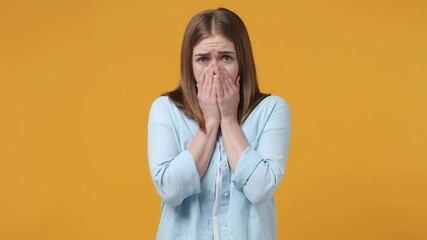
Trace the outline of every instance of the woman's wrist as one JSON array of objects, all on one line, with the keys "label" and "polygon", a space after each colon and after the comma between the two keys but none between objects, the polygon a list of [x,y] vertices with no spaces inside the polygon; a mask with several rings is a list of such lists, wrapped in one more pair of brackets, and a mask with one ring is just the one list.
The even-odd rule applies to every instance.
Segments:
[{"label": "woman's wrist", "polygon": [[229,117],[222,117],[221,120],[220,124],[222,129],[228,126],[235,125],[235,124],[239,125],[239,123],[236,116],[232,117],[231,116]]},{"label": "woman's wrist", "polygon": [[219,127],[220,123],[220,120],[218,119],[211,118],[213,119],[206,119],[205,122],[205,127],[206,131],[217,131]]}]

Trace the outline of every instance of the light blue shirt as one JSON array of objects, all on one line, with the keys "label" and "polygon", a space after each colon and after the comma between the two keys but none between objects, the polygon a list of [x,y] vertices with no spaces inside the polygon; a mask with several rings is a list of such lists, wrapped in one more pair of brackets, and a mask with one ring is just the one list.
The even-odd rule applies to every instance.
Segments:
[{"label": "light blue shirt", "polygon": [[161,96],[155,100],[151,107],[148,126],[148,152],[150,171],[156,189],[162,200],[162,214],[157,234],[157,240],[194,240],[213,239],[215,230],[220,236],[216,234],[215,239],[228,240],[271,240],[276,239],[276,210],[273,196],[283,177],[288,155],[290,135],[290,115],[287,103],[281,98],[277,96],[269,96],[262,100],[241,126],[249,145],[241,155],[234,173],[231,171],[221,135],[218,136],[209,165],[202,179],[200,180],[193,156],[187,149],[199,128],[198,123],[186,115],[170,101],[167,96]]}]

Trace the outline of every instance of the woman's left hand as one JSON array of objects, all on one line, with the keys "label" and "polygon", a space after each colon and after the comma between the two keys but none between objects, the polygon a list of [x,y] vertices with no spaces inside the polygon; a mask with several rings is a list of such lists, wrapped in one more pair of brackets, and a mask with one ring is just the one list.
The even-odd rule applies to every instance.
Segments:
[{"label": "woman's left hand", "polygon": [[216,89],[217,100],[220,112],[221,118],[221,122],[226,121],[233,120],[237,120],[237,115],[240,98],[239,94],[240,92],[240,75],[235,79],[232,78],[227,71],[221,64],[218,64],[214,67],[214,71],[216,75],[214,78],[214,85]]}]

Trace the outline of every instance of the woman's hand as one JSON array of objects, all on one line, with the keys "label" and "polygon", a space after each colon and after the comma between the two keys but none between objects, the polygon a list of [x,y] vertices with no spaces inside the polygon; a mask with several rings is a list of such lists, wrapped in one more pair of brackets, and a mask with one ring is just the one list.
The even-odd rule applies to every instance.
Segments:
[{"label": "woman's hand", "polygon": [[221,119],[220,113],[217,100],[217,95],[214,86],[214,74],[212,66],[208,66],[202,72],[199,78],[201,80],[197,84],[198,91],[197,96],[199,101],[199,105],[203,113],[206,124],[219,124]]},{"label": "woman's hand", "polygon": [[238,107],[240,99],[239,93],[240,91],[240,75],[235,79],[232,78],[224,67],[220,64],[214,66],[214,73],[213,80],[215,88],[218,105],[221,117],[221,122],[235,121],[237,118]]}]

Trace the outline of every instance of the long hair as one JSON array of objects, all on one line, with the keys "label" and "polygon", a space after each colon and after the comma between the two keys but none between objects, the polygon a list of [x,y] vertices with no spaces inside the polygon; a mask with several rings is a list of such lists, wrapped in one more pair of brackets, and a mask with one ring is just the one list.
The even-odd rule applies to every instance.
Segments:
[{"label": "long hair", "polygon": [[180,82],[177,88],[164,94],[170,98],[172,102],[186,114],[192,118],[198,123],[200,128],[204,131],[205,121],[197,97],[197,87],[192,65],[192,52],[195,45],[203,39],[210,36],[214,33],[222,36],[233,42],[236,52],[239,69],[240,83],[240,98],[237,117],[240,124],[242,124],[252,111],[262,99],[269,95],[260,92],[257,80],[255,64],[249,36],[246,28],[240,17],[230,10],[223,8],[219,8],[215,10],[207,10],[199,13],[192,18],[186,28],[182,44],[181,53],[181,77]]}]

